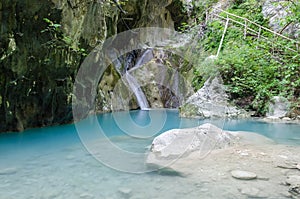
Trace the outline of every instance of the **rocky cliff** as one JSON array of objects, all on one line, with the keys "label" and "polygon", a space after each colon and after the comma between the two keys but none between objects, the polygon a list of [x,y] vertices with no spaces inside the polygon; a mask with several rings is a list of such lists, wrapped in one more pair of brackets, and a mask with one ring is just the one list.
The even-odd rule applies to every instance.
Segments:
[{"label": "rocky cliff", "polygon": [[[105,39],[120,32],[133,28],[152,26],[168,28],[174,28],[172,17],[176,19],[175,26],[184,18],[180,8],[180,0],[130,0],[125,3],[105,0],[1,0],[0,5],[1,32],[0,43],[0,131],[21,131],[27,128],[72,122],[72,116],[71,106],[73,85],[77,70],[89,51],[96,46],[100,46]],[[115,68],[109,67],[102,78],[99,88],[97,110],[106,111],[110,107],[105,103],[109,97],[109,92],[119,78]]]}]

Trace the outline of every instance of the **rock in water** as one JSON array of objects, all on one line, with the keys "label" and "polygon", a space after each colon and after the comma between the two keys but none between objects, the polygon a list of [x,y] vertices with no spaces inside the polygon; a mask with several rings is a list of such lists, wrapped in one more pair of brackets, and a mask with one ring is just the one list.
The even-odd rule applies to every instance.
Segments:
[{"label": "rock in water", "polygon": [[232,178],[233,177],[237,179],[246,180],[251,180],[256,178],[258,176],[255,173],[247,171],[238,170],[235,170],[231,171]]}]

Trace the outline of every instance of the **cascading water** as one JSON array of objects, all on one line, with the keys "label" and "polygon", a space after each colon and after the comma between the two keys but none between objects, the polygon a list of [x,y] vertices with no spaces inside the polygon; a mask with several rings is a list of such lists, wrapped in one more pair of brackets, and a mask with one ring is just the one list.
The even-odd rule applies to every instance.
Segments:
[{"label": "cascading water", "polygon": [[137,102],[141,110],[145,110],[149,108],[149,105],[146,97],[140,86],[135,78],[127,71],[126,72],[125,77],[131,90],[132,90],[135,96],[136,96]]},{"label": "cascading water", "polygon": [[149,109],[149,104],[145,95],[141,87],[136,79],[132,74],[131,76],[130,70],[135,69],[136,69],[142,66],[153,58],[153,54],[152,49],[148,49],[146,50],[145,50],[137,61],[136,61],[135,65],[131,68],[133,62],[134,56],[131,54],[130,53],[127,57],[125,65],[125,72],[124,76],[127,82],[130,89],[131,89],[135,96],[138,104],[141,110],[144,110]]}]

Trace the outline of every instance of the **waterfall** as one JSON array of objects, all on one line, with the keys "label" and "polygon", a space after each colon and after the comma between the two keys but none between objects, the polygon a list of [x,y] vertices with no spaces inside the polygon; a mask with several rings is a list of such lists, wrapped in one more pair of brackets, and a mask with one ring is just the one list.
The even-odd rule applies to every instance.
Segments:
[{"label": "waterfall", "polygon": [[[141,88],[141,87],[135,77],[130,74],[130,69],[129,71],[130,63],[128,63],[132,61],[132,55],[128,57],[131,59],[126,60],[125,71],[125,77],[127,81],[130,88],[136,97],[137,101],[138,104],[141,110],[145,110],[149,108],[149,104],[145,95]],[[142,66],[151,60],[153,57],[152,49],[148,49],[146,50],[145,50],[137,61],[135,65],[133,66],[133,70],[138,68]]]},{"label": "waterfall", "polygon": [[125,76],[129,86],[132,91],[136,97],[138,105],[139,105],[141,110],[145,110],[149,108],[149,105],[146,97],[144,93],[140,87],[140,86],[136,79],[130,73],[126,71],[126,72]]},{"label": "waterfall", "polygon": [[153,59],[153,53],[152,49],[147,49],[137,61],[134,67],[135,69],[140,67]]}]

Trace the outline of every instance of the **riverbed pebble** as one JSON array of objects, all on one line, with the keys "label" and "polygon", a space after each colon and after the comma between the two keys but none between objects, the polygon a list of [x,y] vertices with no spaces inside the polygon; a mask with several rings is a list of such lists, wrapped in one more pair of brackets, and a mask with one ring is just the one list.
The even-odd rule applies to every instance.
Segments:
[{"label": "riverbed pebble", "polygon": [[237,179],[246,180],[248,180],[254,179],[258,176],[255,173],[247,171],[238,170],[235,170],[231,171],[232,178],[233,177]]}]

